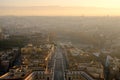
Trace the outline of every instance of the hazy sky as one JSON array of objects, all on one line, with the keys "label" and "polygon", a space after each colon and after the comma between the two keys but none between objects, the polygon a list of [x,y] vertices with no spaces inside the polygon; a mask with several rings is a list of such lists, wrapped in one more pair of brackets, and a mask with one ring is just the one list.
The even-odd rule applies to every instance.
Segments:
[{"label": "hazy sky", "polygon": [[[99,8],[105,8],[109,9],[105,11],[105,9],[103,9],[104,13],[105,16],[106,15],[108,14],[109,16],[109,12],[111,12],[110,15],[120,15],[120,10],[119,12],[120,6],[120,0],[0,0],[0,7],[4,7],[2,6],[7,7],[14,7],[12,6],[17,7],[23,7],[30,6],[28,7],[33,6],[61,6],[65,8],[66,7],[77,7],[75,6],[79,7],[77,6],[84,7],[88,7],[86,8],[91,9],[90,7],[98,8],[97,12],[94,12],[93,16],[94,15],[96,14],[96,16],[99,11],[101,14],[98,15],[103,15],[103,13],[100,11],[103,11]],[[18,11],[20,15],[20,12],[27,13],[20,9],[19,12],[17,8],[16,11],[14,8],[14,10],[10,8],[11,9],[7,8],[5,11],[4,8],[3,9],[3,11],[1,8],[0,12],[2,12],[3,16],[6,12],[8,15],[11,10],[11,14],[9,15],[12,15],[12,12],[16,12],[17,9],[17,13]],[[46,9],[46,11],[48,14],[49,15],[50,10],[47,11]],[[84,11],[81,13],[79,13],[80,15],[85,13]],[[88,13],[90,12],[91,11],[90,9]],[[52,9],[53,11],[55,10],[53,9]],[[95,10],[93,9],[92,9],[93,11]],[[67,11],[66,14],[67,16]],[[72,8],[71,10],[73,10]],[[39,11],[41,11],[40,9]],[[88,15],[90,14],[86,14]],[[74,13],[75,15],[75,12]]]},{"label": "hazy sky", "polygon": [[119,7],[120,9],[120,0],[0,0],[0,5],[3,6],[39,6],[44,5],[45,6],[52,5],[67,6],[86,6],[89,7],[87,6],[97,7],[112,8],[118,8]]}]

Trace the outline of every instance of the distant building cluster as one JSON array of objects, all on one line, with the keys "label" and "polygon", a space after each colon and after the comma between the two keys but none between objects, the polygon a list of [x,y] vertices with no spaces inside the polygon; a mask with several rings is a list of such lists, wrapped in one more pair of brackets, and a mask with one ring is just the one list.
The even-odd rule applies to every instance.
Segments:
[{"label": "distant building cluster", "polygon": [[7,39],[9,39],[9,34],[6,34],[0,27],[0,40]]}]

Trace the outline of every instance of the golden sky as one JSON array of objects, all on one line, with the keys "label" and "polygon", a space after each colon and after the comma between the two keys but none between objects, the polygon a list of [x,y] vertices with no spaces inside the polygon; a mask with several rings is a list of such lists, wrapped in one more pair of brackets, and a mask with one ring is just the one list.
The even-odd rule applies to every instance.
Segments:
[{"label": "golden sky", "polygon": [[24,16],[28,15],[31,16],[29,15],[36,16],[34,15],[45,16],[79,16],[83,15],[88,16],[104,16],[108,15],[113,16],[120,16],[120,0],[0,0],[0,13],[1,13],[0,15],[20,15]]}]

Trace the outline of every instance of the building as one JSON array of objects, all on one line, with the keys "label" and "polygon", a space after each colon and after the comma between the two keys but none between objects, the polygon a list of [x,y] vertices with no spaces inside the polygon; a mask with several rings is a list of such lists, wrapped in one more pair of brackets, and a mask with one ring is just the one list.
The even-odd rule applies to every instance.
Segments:
[{"label": "building", "polygon": [[21,49],[22,59],[22,65],[27,66],[30,70],[31,68],[32,72],[25,80],[36,80],[36,78],[39,78],[39,80],[52,80],[52,77],[53,73],[51,63],[52,65],[51,61],[52,57],[54,54],[54,45],[52,44],[44,44],[43,46],[43,44],[39,46],[33,46],[32,44],[28,44],[28,45]]},{"label": "building", "polygon": [[31,72],[31,70],[29,70],[25,67],[21,67],[23,66],[19,67],[15,66],[9,70],[10,71],[0,77],[0,80],[24,80]]},{"label": "building", "polygon": [[63,51],[64,49],[64,55],[66,56],[66,60],[68,61],[66,61],[68,65],[67,66],[67,72],[64,72],[67,74],[65,75],[67,80],[104,80],[104,69],[101,63],[97,61],[95,57],[94,58],[93,54],[86,51],[84,51],[80,49],[73,47],[69,45],[65,45]]},{"label": "building", "polygon": [[77,71],[79,70],[75,71],[66,71],[65,74],[66,80],[89,80],[90,77],[90,80],[94,80],[92,77],[87,74],[85,73],[87,72],[81,71]]},{"label": "building", "polygon": [[19,54],[19,49],[17,48],[12,48],[14,49],[10,49],[5,51],[1,51],[0,54],[0,72],[4,72],[3,73],[8,71],[9,67],[12,67]]},{"label": "building", "polygon": [[3,32],[3,31],[0,27],[0,40],[5,39],[9,39],[10,34],[9,36],[9,34],[5,34],[5,32]]},{"label": "building", "polygon": [[43,71],[37,70],[39,71],[35,70],[37,71],[33,71],[30,75],[29,73],[29,76],[26,77],[25,80],[52,80],[52,73],[46,73]]},{"label": "building", "polygon": [[115,57],[114,58],[109,55],[108,54],[106,61],[106,67],[109,68],[109,75],[108,76],[110,80],[114,80],[112,79],[119,80],[120,78],[120,59],[119,59]]}]

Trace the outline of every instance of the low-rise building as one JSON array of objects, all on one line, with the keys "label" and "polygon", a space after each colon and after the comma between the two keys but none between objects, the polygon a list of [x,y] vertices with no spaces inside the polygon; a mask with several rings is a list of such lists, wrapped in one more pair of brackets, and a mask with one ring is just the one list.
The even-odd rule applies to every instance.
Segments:
[{"label": "low-rise building", "polygon": [[[32,45],[33,44],[30,44],[21,49],[22,59],[22,65],[24,65],[28,66],[28,68],[32,70],[32,73],[28,76],[26,80],[32,80],[30,79],[36,80],[36,78],[39,78],[39,80],[52,80],[52,76],[50,75],[53,75],[51,64],[50,62],[51,62],[52,57],[54,54],[54,45],[52,44],[46,44],[38,46],[37,47]],[[40,74],[41,73],[42,73],[44,74]],[[38,75],[39,73],[39,76],[36,75]]]},{"label": "low-rise building", "polygon": [[[72,47],[65,46],[64,49],[66,53],[64,55],[66,56],[67,60],[68,67],[67,69],[68,73],[67,71],[66,76],[67,80],[79,80],[79,79],[84,80],[104,80],[104,69],[101,63],[97,61],[95,57],[94,58],[93,54],[86,51],[86,52],[76,48]],[[75,77],[75,79],[74,78],[73,76],[78,76],[78,74],[79,72],[79,76],[83,76],[81,77]],[[70,75],[67,74],[69,73]],[[84,77],[83,75],[84,73]],[[88,76],[85,76],[86,75]],[[70,76],[72,77],[69,77]]]},{"label": "low-rise building", "polygon": [[10,71],[0,77],[0,80],[23,80],[32,72],[29,70],[25,68],[27,67],[21,67],[23,66],[19,67],[15,66],[9,70]]}]

